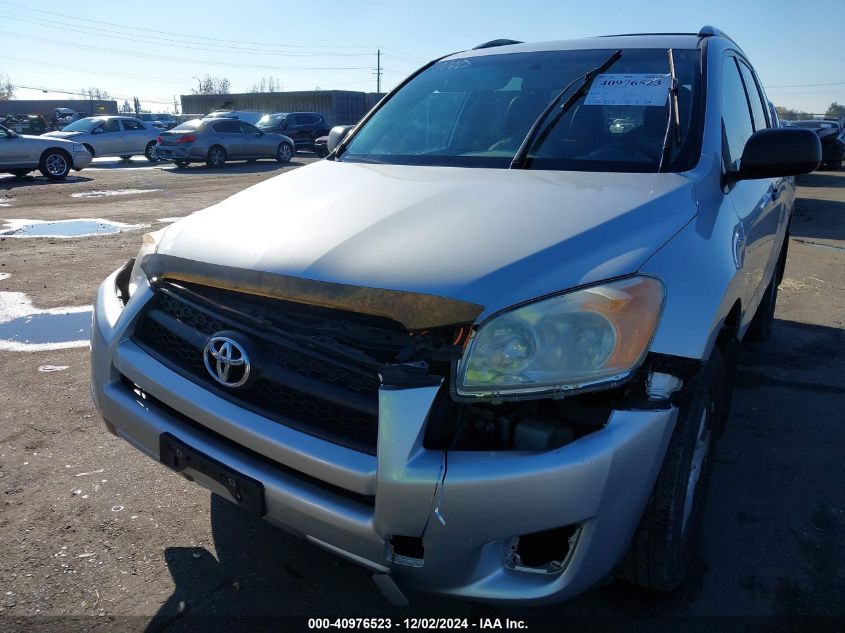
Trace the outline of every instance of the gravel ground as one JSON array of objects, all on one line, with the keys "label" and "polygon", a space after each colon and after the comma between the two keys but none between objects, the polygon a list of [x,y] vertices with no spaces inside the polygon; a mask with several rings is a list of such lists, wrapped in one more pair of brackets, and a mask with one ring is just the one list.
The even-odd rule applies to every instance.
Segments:
[{"label": "gravel ground", "polygon": [[[106,432],[89,396],[87,348],[81,347],[48,351],[0,351],[0,629],[187,630],[240,627],[228,618],[193,619],[197,616],[294,616],[290,626],[305,627],[305,616],[390,616],[396,620],[418,614],[526,618],[532,623],[590,616],[579,623],[605,627],[625,621],[612,616],[648,616],[650,623],[689,628],[707,621],[706,629],[797,627],[804,621],[756,619],[762,617],[826,617],[812,626],[843,626],[845,595],[845,344],[845,171],[816,173],[799,179],[799,198],[773,339],[743,350],[731,421],[718,449],[701,548],[689,581],[671,595],[651,595],[616,581],[562,605],[531,609],[501,608],[411,593],[412,607],[402,610],[388,605],[365,571],[258,521],[150,460]],[[96,218],[160,228],[168,220],[208,206],[247,186],[315,160],[306,154],[284,167],[272,162],[232,165],[218,172],[195,166],[186,170],[103,159],[61,184],[38,177],[23,182],[0,176],[0,218],[46,220]],[[34,310],[89,306],[99,281],[138,250],[142,228],[110,235],[65,239],[0,237],[0,291],[24,293]],[[712,620],[684,616],[734,617]],[[44,372],[44,366],[68,368]]]}]

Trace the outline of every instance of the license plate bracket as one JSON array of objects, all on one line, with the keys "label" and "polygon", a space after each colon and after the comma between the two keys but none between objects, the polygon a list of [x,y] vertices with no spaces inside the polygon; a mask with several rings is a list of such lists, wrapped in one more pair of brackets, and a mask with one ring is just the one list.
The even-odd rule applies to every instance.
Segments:
[{"label": "license plate bracket", "polygon": [[180,473],[189,468],[210,478],[225,488],[238,505],[256,516],[261,517],[266,513],[265,505],[264,488],[262,483],[250,477],[244,475],[195,449],[190,447],[169,433],[164,433],[159,436],[160,450],[160,462],[175,471]]}]

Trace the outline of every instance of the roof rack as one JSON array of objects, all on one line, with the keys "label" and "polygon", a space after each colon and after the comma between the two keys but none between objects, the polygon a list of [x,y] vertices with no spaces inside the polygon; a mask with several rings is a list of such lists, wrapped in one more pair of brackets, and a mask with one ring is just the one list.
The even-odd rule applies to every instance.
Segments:
[{"label": "roof rack", "polygon": [[733,42],[734,40],[724,32],[717,28],[710,25],[706,25],[702,27],[698,33],[698,38],[715,37],[721,37]]},{"label": "roof rack", "polygon": [[495,47],[509,45],[517,44],[521,44],[524,42],[510,39],[495,39],[475,46],[472,50],[476,50]]}]

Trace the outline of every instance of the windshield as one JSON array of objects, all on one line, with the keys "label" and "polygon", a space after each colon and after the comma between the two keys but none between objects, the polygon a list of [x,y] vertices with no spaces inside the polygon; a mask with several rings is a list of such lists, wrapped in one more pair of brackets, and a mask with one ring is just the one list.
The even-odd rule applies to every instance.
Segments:
[{"label": "windshield", "polygon": [[834,123],[817,120],[815,121],[794,121],[790,123],[794,126],[802,128],[811,129],[836,128],[839,127]]},{"label": "windshield", "polygon": [[84,118],[73,122],[64,127],[62,131],[69,131],[74,132],[79,131],[84,132],[88,132],[102,122],[101,120],[92,118]]},{"label": "windshield", "polygon": [[279,114],[264,115],[256,124],[257,127],[262,128],[276,127],[287,117],[287,113],[277,113]]},{"label": "windshield", "polygon": [[[389,99],[352,139],[339,160],[399,164],[507,168],[535,120],[562,88],[604,62],[614,51],[602,49],[499,54],[444,59],[421,73]],[[604,74],[597,77],[586,97],[579,100],[528,155],[528,165],[533,169],[657,172],[668,122],[668,54],[666,49],[623,49],[621,58]],[[700,52],[696,50],[674,50],[674,57],[679,87],[681,143],[674,148],[663,170],[680,171],[691,168],[697,158],[700,78]]]}]

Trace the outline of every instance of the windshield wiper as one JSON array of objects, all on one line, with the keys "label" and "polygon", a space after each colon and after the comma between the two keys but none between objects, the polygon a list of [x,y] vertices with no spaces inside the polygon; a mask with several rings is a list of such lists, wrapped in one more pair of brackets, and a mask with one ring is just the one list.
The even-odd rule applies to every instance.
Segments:
[{"label": "windshield wiper", "polygon": [[[547,106],[534,122],[525,137],[510,164],[510,169],[524,168],[526,164],[526,159],[530,150],[535,144],[539,146],[544,142],[553,128],[565,114],[582,96],[586,95],[595,78],[611,67],[622,55],[622,49],[618,49],[599,66],[569,83]],[[534,138],[544,121],[555,108],[573,84],[582,78],[583,81],[579,88],[565,101],[560,110],[544,129],[542,134],[535,142]]]},{"label": "windshield wiper", "polygon": [[669,98],[668,101],[669,113],[660,162],[658,168],[658,172],[662,172],[663,165],[670,160],[673,145],[680,146],[682,141],[679,110],[678,93],[678,83],[674,61],[673,50],[669,48],[668,53],[670,76]]}]

